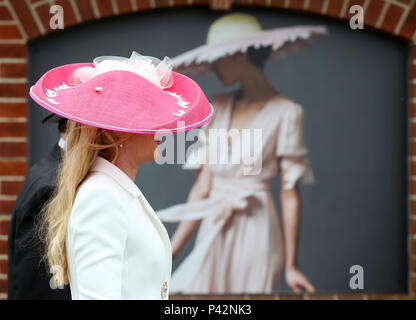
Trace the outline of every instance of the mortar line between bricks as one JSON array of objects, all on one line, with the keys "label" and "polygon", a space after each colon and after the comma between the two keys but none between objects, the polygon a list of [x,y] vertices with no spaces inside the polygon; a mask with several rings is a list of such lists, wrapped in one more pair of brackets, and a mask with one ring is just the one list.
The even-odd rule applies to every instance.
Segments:
[{"label": "mortar line between bricks", "polygon": [[82,18],[78,7],[76,3],[75,4],[75,0],[70,0],[70,3],[72,8],[77,21],[77,23],[81,23],[82,22]]},{"label": "mortar line between bricks", "polygon": [[0,83],[7,84],[22,84],[27,83],[27,78],[0,78]]},{"label": "mortar line between bricks", "polygon": [[0,39],[0,44],[26,44],[26,39]]},{"label": "mortar line between bricks", "polygon": [[23,43],[26,43],[28,38],[28,36],[22,25],[20,20],[15,12],[13,8],[10,4],[8,0],[7,2],[4,2],[5,6],[7,7],[9,12],[14,20],[16,21],[16,25],[20,32],[23,38]]},{"label": "mortar line between bricks", "polygon": [[135,0],[130,0],[130,3],[132,8],[132,12],[136,12],[138,9],[137,4]]},{"label": "mortar line between bricks", "polygon": [[2,195],[1,193],[0,197],[0,201],[15,201],[17,199],[17,195]]},{"label": "mortar line between bricks", "polygon": [[11,123],[9,122],[22,123],[27,122],[27,118],[25,117],[0,117],[0,123]]},{"label": "mortar line between bricks", "polygon": [[41,20],[37,13],[37,12],[33,6],[29,2],[29,0],[25,0],[25,1],[27,5],[38,28],[41,34],[44,35],[46,32]]},{"label": "mortar line between bricks", "polygon": [[381,26],[387,13],[388,9],[390,5],[390,3],[389,2],[385,2],[381,12],[379,16],[376,24],[376,28],[379,29],[380,29]]},{"label": "mortar line between bricks", "polygon": [[410,8],[408,7],[406,8],[404,8],[404,10],[395,28],[394,33],[394,34],[398,35],[404,23],[407,18],[410,11]]},{"label": "mortar line between bricks", "polygon": [[0,58],[0,63],[14,64],[23,63],[27,63],[27,59],[25,58]]},{"label": "mortar line between bricks", "polygon": [[111,3],[114,15],[119,15],[119,11],[118,4],[117,6],[116,0],[111,0]]}]

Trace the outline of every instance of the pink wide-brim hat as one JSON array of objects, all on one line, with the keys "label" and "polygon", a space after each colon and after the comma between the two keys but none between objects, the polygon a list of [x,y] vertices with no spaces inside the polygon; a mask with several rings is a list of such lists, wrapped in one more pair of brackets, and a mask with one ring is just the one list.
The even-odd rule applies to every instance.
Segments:
[{"label": "pink wide-brim hat", "polygon": [[40,105],[46,109],[62,117],[92,126],[110,130],[135,133],[154,134],[163,134],[184,131],[201,126],[210,120],[213,115],[213,108],[200,87],[191,79],[179,73],[171,72],[173,83],[169,88],[161,88],[147,79],[133,72],[122,70],[112,70],[97,75],[88,80],[75,85],[71,84],[74,71],[81,67],[94,67],[94,63],[75,63],[57,67],[45,73],[30,89],[30,96]]},{"label": "pink wide-brim hat", "polygon": [[214,71],[213,64],[224,57],[233,55],[239,52],[245,53],[251,47],[258,49],[264,47],[271,47],[271,53],[268,59],[280,59],[285,57],[289,54],[302,49],[312,44],[315,39],[328,33],[327,27],[319,25],[315,26],[301,25],[277,28],[269,30],[262,30],[261,26],[257,19],[252,15],[243,13],[232,13],[223,16],[212,23],[208,32],[206,44],[197,47],[172,58],[173,65],[176,71],[189,75],[198,73],[201,74]]}]

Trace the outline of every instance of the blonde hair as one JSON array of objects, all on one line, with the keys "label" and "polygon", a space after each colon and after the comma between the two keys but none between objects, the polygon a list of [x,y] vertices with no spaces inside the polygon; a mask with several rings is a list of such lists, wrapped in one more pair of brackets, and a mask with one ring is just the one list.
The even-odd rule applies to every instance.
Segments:
[{"label": "blonde hair", "polygon": [[69,219],[78,188],[85,178],[98,155],[102,155],[106,151],[113,155],[112,163],[114,163],[118,156],[118,146],[129,138],[132,134],[128,133],[121,134],[116,138],[113,132],[99,128],[89,126],[68,120],[66,134],[66,148],[63,154],[61,163],[58,168],[57,181],[53,196],[47,204],[43,207],[42,211],[39,231],[41,239],[45,246],[43,258],[50,267],[53,274],[56,285],[68,284],[68,269],[66,253],[66,244],[67,228]]}]

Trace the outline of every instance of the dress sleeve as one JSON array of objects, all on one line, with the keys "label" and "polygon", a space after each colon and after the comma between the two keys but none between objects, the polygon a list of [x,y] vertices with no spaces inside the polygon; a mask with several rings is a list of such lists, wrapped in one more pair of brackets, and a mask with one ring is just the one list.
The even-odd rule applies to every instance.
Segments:
[{"label": "dress sleeve", "polygon": [[304,115],[302,107],[297,104],[290,104],[283,114],[282,118],[277,131],[277,142],[275,154],[279,162],[283,180],[283,188],[287,190],[293,188],[298,180],[302,178],[302,182],[305,184],[313,184],[315,180],[310,162],[306,156],[308,151],[304,143],[303,130],[303,115]]},{"label": "dress sleeve", "polygon": [[72,267],[75,271],[76,283],[70,284],[77,286],[80,299],[122,299],[122,281],[123,259],[127,236],[127,226],[121,202],[115,193],[105,187],[98,184],[92,185],[78,193],[72,210],[68,227],[68,239],[71,243],[67,247],[69,251],[67,256],[72,258]]}]

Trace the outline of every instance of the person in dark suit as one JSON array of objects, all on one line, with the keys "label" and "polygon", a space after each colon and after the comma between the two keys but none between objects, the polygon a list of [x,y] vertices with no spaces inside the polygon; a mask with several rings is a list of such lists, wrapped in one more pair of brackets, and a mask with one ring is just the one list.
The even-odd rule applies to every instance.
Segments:
[{"label": "person in dark suit", "polygon": [[41,123],[58,123],[58,129],[61,137],[59,141],[45,157],[40,160],[31,167],[21,188],[14,207],[11,219],[8,242],[8,300],[16,299],[63,300],[71,300],[71,295],[69,286],[53,289],[49,282],[52,276],[46,263],[41,259],[44,248],[38,237],[38,223],[41,210],[52,195],[56,181],[57,169],[61,159],[61,153],[65,146],[64,136],[67,120],[51,113],[43,119]]}]

